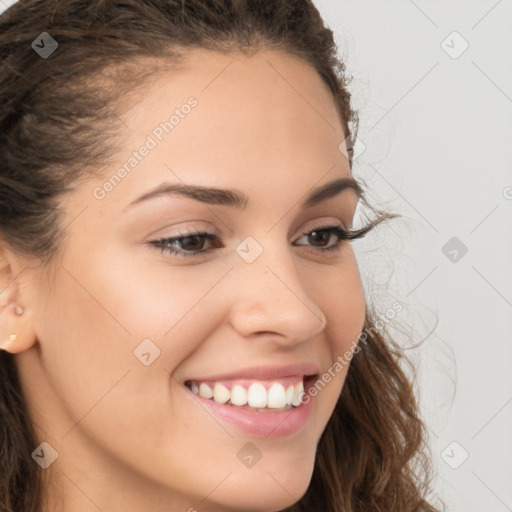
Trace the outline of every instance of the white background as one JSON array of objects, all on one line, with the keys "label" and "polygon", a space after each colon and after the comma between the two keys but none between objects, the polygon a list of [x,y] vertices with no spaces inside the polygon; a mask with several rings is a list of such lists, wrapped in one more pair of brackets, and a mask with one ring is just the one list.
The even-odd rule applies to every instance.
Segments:
[{"label": "white background", "polygon": [[[512,359],[512,64],[512,2],[508,0],[314,0],[333,31],[353,80],[350,86],[361,120],[353,174],[368,186],[368,197],[373,205],[403,215],[355,244],[366,289],[377,313],[383,313],[397,300],[405,309],[387,328],[404,347],[424,343],[408,352],[418,368],[417,392],[428,427],[433,459],[438,475],[433,488],[453,512],[503,512],[512,509],[512,379],[509,372]],[[456,248],[441,249],[454,236],[469,249],[465,255]],[[0,0],[0,12],[15,1]],[[470,47],[459,55],[466,42]]]}]

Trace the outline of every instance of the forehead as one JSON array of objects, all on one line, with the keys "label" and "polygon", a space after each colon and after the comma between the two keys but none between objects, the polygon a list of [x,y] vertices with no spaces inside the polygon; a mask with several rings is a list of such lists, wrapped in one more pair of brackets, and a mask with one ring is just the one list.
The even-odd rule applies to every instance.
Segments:
[{"label": "forehead", "polygon": [[[121,144],[116,168],[124,164],[124,193],[117,198],[129,201],[132,195],[160,182],[168,181],[217,187],[235,187],[250,194],[268,195],[269,185],[285,190],[294,188],[292,195],[298,195],[300,187],[311,187],[335,178],[351,176],[346,151],[339,147],[345,137],[332,94],[315,69],[303,60],[285,53],[262,50],[247,57],[239,53],[222,54],[205,50],[190,52],[177,68],[160,73],[142,92],[131,107],[121,115],[126,128]],[[151,150],[144,149],[144,157],[136,160],[133,153],[145,146]]]},{"label": "forehead", "polygon": [[334,141],[339,143],[345,139],[341,121],[331,92],[316,70],[303,60],[283,52],[261,50],[249,56],[238,53],[225,54],[206,50],[195,50],[185,55],[178,68],[159,74],[138,98],[137,103],[124,114],[123,119],[128,130],[126,142],[133,145],[141,132],[150,133],[163,122],[169,121],[173,113],[180,114],[179,109],[191,97],[197,99],[198,105],[182,124],[165,140],[168,145],[181,139],[195,137],[198,144],[220,139],[229,140],[233,145],[250,139],[267,143],[271,140],[295,142],[298,147],[304,139],[317,144],[324,139],[328,145]]},{"label": "forehead", "polygon": [[202,49],[194,49],[183,52],[177,60],[166,65],[157,65],[154,77],[149,87],[143,87],[142,94],[146,107],[159,105],[164,91],[177,92],[185,88],[213,101],[220,101],[224,98],[235,102],[262,99],[270,105],[287,98],[290,105],[301,100],[312,109],[329,124],[336,125],[341,121],[336,115],[332,118],[329,111],[333,108],[334,102],[330,89],[314,68],[306,60],[280,50],[261,49],[248,55],[237,52],[224,53]]}]

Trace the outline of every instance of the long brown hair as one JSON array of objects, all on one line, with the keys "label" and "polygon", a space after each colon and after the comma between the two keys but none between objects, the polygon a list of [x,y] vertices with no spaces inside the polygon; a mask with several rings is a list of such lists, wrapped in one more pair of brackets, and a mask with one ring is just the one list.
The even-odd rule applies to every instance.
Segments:
[{"label": "long brown hair", "polygon": [[[352,108],[345,66],[339,59],[333,35],[310,0],[20,0],[0,16],[0,227],[2,242],[49,265],[55,260],[65,235],[58,199],[80,180],[99,172],[116,153],[116,134],[123,102],[160,72],[177,64],[188,49],[201,48],[224,52],[249,52],[263,48],[288,52],[305,60],[317,71],[332,92],[346,134],[354,138],[359,116]],[[396,343],[387,339],[376,325],[376,316],[367,308],[363,342],[354,353],[341,396],[319,443],[312,480],[306,494],[287,511],[377,512],[402,511],[406,512],[437,511],[428,501],[431,473],[425,426],[420,418],[411,383],[400,363],[409,362]],[[0,350],[0,512],[38,512],[44,489],[41,470],[30,456],[36,445],[35,431],[22,392],[14,355]],[[46,30],[59,45],[57,51],[43,58],[31,44]],[[394,216],[380,211],[372,226]]]}]

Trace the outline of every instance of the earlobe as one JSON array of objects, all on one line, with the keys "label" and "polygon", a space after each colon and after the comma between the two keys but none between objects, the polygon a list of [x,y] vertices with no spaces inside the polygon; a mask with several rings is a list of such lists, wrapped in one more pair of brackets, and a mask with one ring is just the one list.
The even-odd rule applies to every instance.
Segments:
[{"label": "earlobe", "polygon": [[12,266],[6,251],[4,248],[0,248],[0,350],[4,350],[12,353],[19,353],[31,347],[35,341],[35,336],[32,331],[29,311],[20,303],[18,278],[22,272],[13,275]]},{"label": "earlobe", "polygon": [[23,318],[26,310],[18,304],[9,304],[0,312],[1,324],[0,333],[1,333],[0,344],[0,350],[4,350],[12,353],[16,353],[24,351],[34,343],[30,333],[28,318]]},{"label": "earlobe", "polygon": [[17,338],[17,334],[15,333],[11,333],[6,341],[0,346],[0,350],[8,350],[15,341],[16,343]]},{"label": "earlobe", "polygon": [[[0,346],[0,350],[9,350],[14,343],[18,340],[18,334],[15,332],[11,332],[7,337],[7,339],[4,338]],[[12,305],[11,304],[10,308],[15,310],[13,311],[14,315],[19,317],[23,315],[24,310],[21,306],[17,305]],[[10,307],[7,305],[2,312],[2,327],[9,322],[7,317],[8,313],[4,311]],[[1,330],[4,331],[4,329]]]}]

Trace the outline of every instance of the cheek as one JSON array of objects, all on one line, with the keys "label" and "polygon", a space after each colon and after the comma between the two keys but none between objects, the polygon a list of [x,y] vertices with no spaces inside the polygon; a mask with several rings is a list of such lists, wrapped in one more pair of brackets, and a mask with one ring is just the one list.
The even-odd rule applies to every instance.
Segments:
[{"label": "cheek", "polygon": [[[34,326],[41,348],[41,364],[45,379],[57,399],[61,402],[72,421],[77,421],[88,410],[128,371],[134,366],[132,340],[130,326],[116,317],[116,311],[88,274],[78,272],[74,266],[68,263],[63,266],[67,270],[58,272],[52,294],[44,296],[44,308],[38,311]],[[107,280],[101,281],[105,287],[111,287]]]},{"label": "cheek", "polygon": [[334,270],[330,271],[330,277],[325,293],[322,293],[320,306],[327,318],[328,334],[334,358],[349,349],[353,342],[358,340],[364,324],[366,309],[364,293],[356,259],[352,247],[348,245],[343,263]]},{"label": "cheek", "polygon": [[331,399],[325,402],[333,405],[329,412],[329,416],[342,390],[354,350],[357,344],[364,325],[366,309],[364,293],[356,259],[351,246],[350,247],[336,277],[332,279],[328,292],[323,297],[322,307],[327,319],[327,336],[330,350],[329,359],[332,363],[324,376],[323,380],[330,383],[325,388],[331,395]]},{"label": "cheek", "polygon": [[230,268],[222,264],[181,266],[166,265],[163,261],[138,264],[126,260],[125,268],[121,263],[104,278],[103,300],[110,305],[113,314],[130,332],[133,348],[144,339],[152,340],[161,352],[161,359],[170,372],[184,359],[194,352],[216,327],[225,315],[220,311],[216,286]]},{"label": "cheek", "polygon": [[[191,420],[176,404],[182,404],[187,398],[170,377],[175,368],[192,355],[225,318],[215,286],[226,272],[225,266],[211,266],[207,272],[198,267],[166,269],[152,265],[140,266],[118,258],[115,266],[99,265],[90,260],[88,265],[80,258],[67,260],[57,275],[52,295],[45,297],[45,308],[38,313],[37,332],[41,345],[41,363],[45,381],[41,399],[45,406],[45,416],[54,418],[61,434],[70,433],[62,442],[71,446],[83,434],[107,453],[112,453],[127,464],[152,474],[157,469],[177,483],[182,477],[182,468],[178,467],[194,449],[194,441],[185,441],[182,435],[193,427]],[[144,348],[152,362],[146,367],[141,351],[137,350],[143,340],[152,340]],[[212,488],[215,484],[215,473],[211,472]],[[198,414],[203,423],[204,410],[199,410]],[[180,439],[180,450],[175,447],[176,439]],[[200,472],[202,464],[199,460],[196,474]],[[161,455],[145,458],[148,453]],[[134,445],[132,451],[124,448]],[[170,463],[172,456],[178,461]],[[219,438],[224,433],[219,429]]]}]

